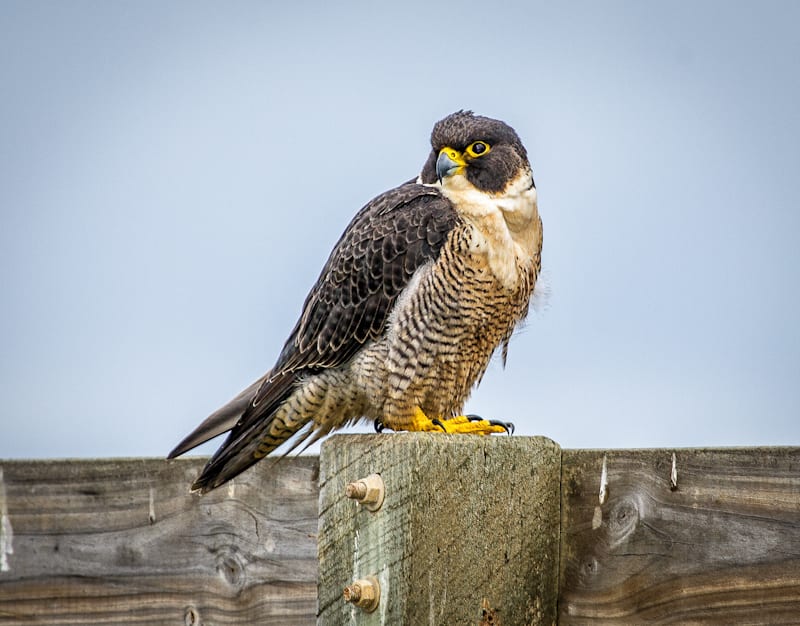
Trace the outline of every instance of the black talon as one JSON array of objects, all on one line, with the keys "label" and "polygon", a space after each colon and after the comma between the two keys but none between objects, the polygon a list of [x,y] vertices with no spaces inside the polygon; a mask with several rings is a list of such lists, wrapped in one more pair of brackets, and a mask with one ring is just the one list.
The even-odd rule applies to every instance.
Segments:
[{"label": "black talon", "polygon": [[440,427],[444,433],[447,433],[447,429],[445,427],[443,422],[437,418],[431,420],[432,423]]},{"label": "black talon", "polygon": [[376,418],[374,421],[374,428],[376,433],[382,433],[385,427],[383,423],[380,418]]},{"label": "black talon", "polygon": [[[505,422],[498,420],[486,420],[490,425],[503,427],[509,436],[513,435],[515,428],[514,424],[510,422]],[[483,417],[474,414],[466,415],[466,417],[471,421],[480,421],[485,419]]]},{"label": "black talon", "polygon": [[510,422],[505,422],[497,420],[491,420],[488,422],[492,425],[500,426],[504,428],[509,436],[513,436],[515,429],[515,425]]}]

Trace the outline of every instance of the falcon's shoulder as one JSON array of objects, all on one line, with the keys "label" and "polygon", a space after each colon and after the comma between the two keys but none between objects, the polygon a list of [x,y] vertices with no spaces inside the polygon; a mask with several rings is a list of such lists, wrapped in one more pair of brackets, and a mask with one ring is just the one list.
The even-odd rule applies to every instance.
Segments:
[{"label": "falcon's shoulder", "polygon": [[309,368],[335,367],[348,361],[368,341],[381,336],[395,301],[418,268],[437,258],[448,234],[460,220],[451,203],[435,187],[407,183],[378,196],[361,209],[351,222],[334,248],[317,281],[306,299],[301,316],[285,345],[273,371],[277,373]]}]

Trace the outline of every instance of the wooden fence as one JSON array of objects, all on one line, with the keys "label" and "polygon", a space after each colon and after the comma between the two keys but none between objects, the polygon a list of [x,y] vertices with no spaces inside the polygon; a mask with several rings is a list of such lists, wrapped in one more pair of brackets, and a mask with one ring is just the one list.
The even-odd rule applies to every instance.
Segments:
[{"label": "wooden fence", "polygon": [[[205,459],[148,460],[0,461],[0,624],[482,624],[636,624],[651,622],[683,624],[800,623],[800,448],[637,450],[563,450],[545,438],[392,434],[334,436],[324,444],[321,457],[300,457],[259,463],[235,481],[202,497],[188,493],[188,486]],[[374,472],[382,476],[386,496],[376,512],[345,497],[347,485]],[[377,608],[369,613],[343,600],[343,589],[357,579],[373,579],[381,589]]]}]

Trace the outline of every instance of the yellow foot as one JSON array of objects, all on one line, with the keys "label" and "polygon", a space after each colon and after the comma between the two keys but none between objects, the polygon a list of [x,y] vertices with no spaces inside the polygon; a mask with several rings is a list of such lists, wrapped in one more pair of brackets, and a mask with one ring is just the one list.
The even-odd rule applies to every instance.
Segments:
[{"label": "yellow foot", "polygon": [[447,433],[472,434],[476,434],[485,435],[493,433],[504,433],[513,434],[514,428],[514,424],[492,420],[487,420],[475,415],[460,415],[441,421],[437,420],[435,421],[442,425]]},{"label": "yellow foot", "polygon": [[475,415],[461,415],[446,419],[430,418],[417,406],[410,420],[405,421],[401,424],[384,424],[379,420],[375,420],[376,431],[381,432],[386,425],[394,430],[403,430],[417,432],[435,432],[453,434],[474,434],[485,435],[493,433],[504,433],[513,434],[514,424],[492,420],[487,420]]}]

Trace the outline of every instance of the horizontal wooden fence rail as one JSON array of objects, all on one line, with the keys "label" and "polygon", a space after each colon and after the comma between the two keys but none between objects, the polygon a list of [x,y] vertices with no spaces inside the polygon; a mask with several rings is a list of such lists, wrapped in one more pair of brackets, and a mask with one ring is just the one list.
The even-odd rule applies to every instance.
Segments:
[{"label": "horizontal wooden fence rail", "polygon": [[192,626],[226,624],[310,624],[316,614],[318,465],[317,457],[296,457],[277,464],[262,463],[227,486],[200,497],[189,493],[189,485],[204,464],[205,459],[155,460],[0,461],[0,514],[5,522],[5,565],[0,572],[0,624],[82,625],[87,624],[184,624]]},{"label": "horizontal wooden fence rail", "polygon": [[[800,448],[749,448],[743,449],[625,450],[608,451],[563,450],[562,461],[561,579],[559,606],[560,624],[639,624],[656,622],[678,624],[800,624]],[[601,477],[605,477],[606,500],[600,505]]]},{"label": "horizontal wooden fence rail", "polygon": [[[188,487],[206,459],[128,459],[53,461],[0,461],[0,624],[333,624],[470,624],[510,626],[516,624],[775,624],[800,622],[800,448],[637,450],[561,450],[556,443],[541,437],[480,437],[405,434],[332,436],[323,446],[321,457],[298,457],[260,463],[231,483],[202,497],[188,493]],[[363,505],[345,495],[364,495],[360,481],[371,474],[380,474],[381,502],[371,504],[374,482]]]}]

